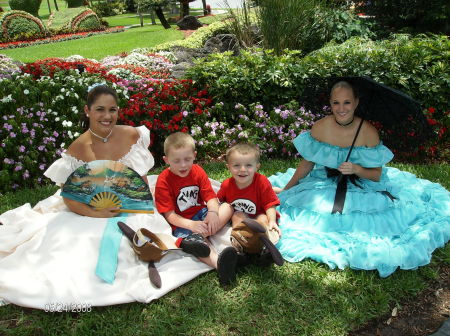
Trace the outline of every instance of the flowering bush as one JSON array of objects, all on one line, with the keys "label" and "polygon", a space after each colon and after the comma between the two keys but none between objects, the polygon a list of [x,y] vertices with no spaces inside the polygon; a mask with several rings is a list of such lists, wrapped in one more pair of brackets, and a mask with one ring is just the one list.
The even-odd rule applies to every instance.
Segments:
[{"label": "flowering bush", "polygon": [[20,66],[24,65],[23,64],[23,63],[14,60],[4,55],[0,54],[0,79],[5,78],[11,78],[11,75],[20,73]]},{"label": "flowering bush", "polygon": [[30,74],[13,74],[10,79],[0,79],[0,109],[2,113],[2,119],[0,125],[0,152],[2,159],[0,163],[0,192],[12,190],[20,186],[30,186],[41,182],[43,172],[58,156],[61,150],[70,144],[72,140],[78,136],[81,130],[78,124],[80,114],[83,110],[87,87],[94,83],[103,82],[116,88],[122,105],[127,99],[126,91],[114,83],[106,80],[98,74],[86,72],[80,74],[77,70],[70,69],[52,72],[52,77],[43,75],[35,78]]},{"label": "flowering bush", "polygon": [[163,154],[163,144],[164,140],[168,134],[178,131],[187,132],[191,123],[198,116],[207,113],[209,107],[212,101],[204,90],[197,91],[189,80],[152,80],[130,81],[125,80],[118,83],[127,88],[130,98],[126,106],[120,112],[119,119],[122,123],[133,126],[144,125],[151,130],[151,150],[157,160],[160,160]]},{"label": "flowering bush", "polygon": [[19,41],[0,43],[0,49],[8,49],[26,47],[33,45],[45,44],[70,40],[74,39],[78,39],[91,36],[102,34],[115,33],[124,31],[124,26],[117,26],[100,31],[96,31],[82,32],[63,34],[56,35],[46,38],[39,38],[26,41]]},{"label": "flowering bush", "polygon": [[432,129],[435,137],[430,139],[429,142],[422,146],[419,146],[417,153],[421,155],[422,159],[427,157],[433,159],[438,160],[442,160],[447,161],[450,157],[450,143],[449,134],[448,130],[450,126],[450,111],[441,112],[437,111],[434,107],[429,107],[425,112],[427,119],[428,123]]},{"label": "flowering bush", "polygon": [[211,114],[221,115],[221,110],[225,104],[219,103],[214,105],[210,112],[196,119],[199,122],[191,127],[191,134],[199,145],[199,158],[216,158],[225,153],[227,148],[240,141],[248,141],[256,144],[260,147],[262,155],[266,157],[289,157],[296,156],[297,152],[293,146],[292,140],[302,132],[311,128],[314,122],[324,116],[320,114],[314,114],[300,106],[294,101],[287,104],[265,111],[263,106],[259,104],[251,104],[247,107],[241,104],[236,104],[235,109],[239,119],[237,124],[230,125],[222,120],[218,121],[214,118],[211,122]]}]

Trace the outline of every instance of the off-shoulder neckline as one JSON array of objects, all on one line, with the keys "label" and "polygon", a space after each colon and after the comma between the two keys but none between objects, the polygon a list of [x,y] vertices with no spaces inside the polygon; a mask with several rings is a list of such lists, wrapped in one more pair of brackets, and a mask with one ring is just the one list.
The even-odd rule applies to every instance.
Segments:
[{"label": "off-shoulder neckline", "polygon": [[[315,138],[311,135],[310,131],[308,131],[301,134],[306,134],[310,139],[311,141],[316,142],[321,145],[335,149],[344,150],[349,150],[351,146],[341,147],[337,145],[333,145],[325,142],[323,142]],[[381,146],[383,146],[381,139],[380,141],[377,145],[372,147],[364,146],[354,146],[354,149],[367,150],[372,150],[376,149]]]},{"label": "off-shoulder neckline", "polygon": [[[142,133],[138,131],[139,135],[139,137],[137,141],[131,146],[129,151],[116,161],[120,162],[124,160],[133,150],[135,146],[138,146],[143,136],[143,134]],[[65,152],[64,151],[61,155],[61,156],[65,156],[76,162],[78,164],[82,165],[88,163],[75,157]],[[140,127],[144,127],[146,126],[142,126]]]}]

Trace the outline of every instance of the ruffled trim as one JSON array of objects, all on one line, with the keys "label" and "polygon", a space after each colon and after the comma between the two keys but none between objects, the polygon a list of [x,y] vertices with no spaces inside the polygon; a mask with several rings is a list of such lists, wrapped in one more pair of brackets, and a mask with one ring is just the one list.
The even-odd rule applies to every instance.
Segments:
[{"label": "ruffled trim", "polygon": [[67,179],[73,171],[82,166],[85,162],[65,153],[61,153],[61,158],[57,160],[44,172],[44,176],[50,178],[53,182],[57,184],[61,184],[65,183]]},{"label": "ruffled trim", "polygon": [[[341,147],[328,144],[314,139],[308,131],[301,134],[294,139],[293,143],[299,153],[307,160],[327,167],[336,168],[346,159],[350,147]],[[354,147],[349,160],[353,163],[360,165],[367,168],[381,167],[393,159],[393,154],[389,149],[380,142],[376,147],[367,147],[363,146],[359,147]]]},{"label": "ruffled trim", "polygon": [[[120,162],[136,171],[141,176],[145,176],[154,165],[154,159],[148,148],[150,144],[150,131],[144,126],[135,127],[139,134],[139,138],[136,143],[131,146],[130,151],[117,161]],[[62,153],[61,158],[57,160],[44,172],[44,176],[50,178],[54,183],[59,184],[65,183],[67,179],[72,172],[86,163],[87,162],[78,159],[66,153]]]},{"label": "ruffled trim", "polygon": [[130,151],[119,160],[118,161],[122,163],[136,171],[140,176],[146,175],[150,169],[154,166],[154,159],[150,152],[148,148],[150,144],[150,131],[144,126],[135,127],[140,136],[137,142],[131,146]]},{"label": "ruffled trim", "polygon": [[[439,184],[417,178],[412,174],[388,167],[384,169],[384,177],[380,183],[361,179],[363,190],[350,185],[342,214],[330,214],[335,192],[335,182],[331,179],[304,178],[295,186],[279,195],[281,205],[276,209],[281,213],[280,226],[283,235],[277,246],[285,259],[291,262],[297,262],[307,258],[325,263],[331,268],[337,267],[342,269],[348,266],[355,269],[377,270],[382,278],[392,274],[397,268],[406,269],[414,269],[430,262],[432,250],[444,245],[450,238],[450,193]],[[268,178],[272,184],[283,187],[295,171],[290,168],[285,174],[279,173]],[[384,190],[390,191],[397,199],[393,201],[378,192]]]}]

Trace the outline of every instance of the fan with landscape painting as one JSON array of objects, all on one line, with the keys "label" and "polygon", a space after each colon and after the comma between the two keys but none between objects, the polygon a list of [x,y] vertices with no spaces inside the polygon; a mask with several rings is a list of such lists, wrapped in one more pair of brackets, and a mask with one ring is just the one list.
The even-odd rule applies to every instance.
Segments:
[{"label": "fan with landscape painting", "polygon": [[86,163],[74,171],[68,178],[61,191],[61,196],[89,205],[97,209],[101,209],[115,207],[119,208],[118,212],[139,213],[153,213],[153,199],[148,185],[137,172],[118,161],[104,160],[97,160]]}]

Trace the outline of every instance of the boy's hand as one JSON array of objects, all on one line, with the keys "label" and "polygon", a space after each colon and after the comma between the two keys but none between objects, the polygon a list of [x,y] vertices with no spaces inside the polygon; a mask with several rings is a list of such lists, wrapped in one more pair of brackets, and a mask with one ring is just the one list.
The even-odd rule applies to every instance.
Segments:
[{"label": "boy's hand", "polygon": [[214,235],[216,232],[220,230],[221,226],[220,227],[220,222],[218,216],[219,215],[215,212],[208,212],[208,213],[204,221],[207,224],[208,228],[208,235]]},{"label": "boy's hand", "polygon": [[192,221],[190,229],[192,231],[195,233],[198,233],[205,237],[207,237],[209,234],[208,226],[205,222],[201,221]]},{"label": "boy's hand", "polygon": [[281,238],[281,231],[279,227],[276,222],[269,222],[269,230],[275,230],[279,235]]}]

